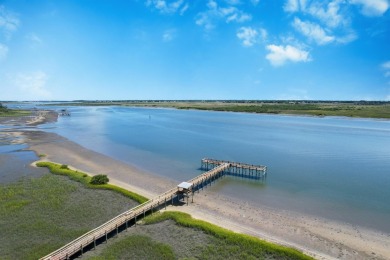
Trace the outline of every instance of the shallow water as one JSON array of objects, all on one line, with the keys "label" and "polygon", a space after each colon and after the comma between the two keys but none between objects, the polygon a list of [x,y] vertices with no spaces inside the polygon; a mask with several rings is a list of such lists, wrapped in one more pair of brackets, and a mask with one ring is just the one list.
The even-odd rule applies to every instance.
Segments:
[{"label": "shallow water", "polygon": [[22,177],[39,177],[48,172],[43,169],[38,169],[30,166],[30,164],[38,159],[36,155],[33,151],[23,150],[28,146],[21,144],[8,144],[0,140],[0,184],[8,183],[13,182],[18,180]]},{"label": "shallow water", "polygon": [[199,174],[200,159],[205,157],[264,165],[268,166],[268,176],[265,183],[247,180],[227,178],[217,182],[212,188],[224,194],[271,207],[296,211],[373,228],[390,233],[390,175],[390,120],[355,119],[328,117],[323,118],[296,116],[267,115],[162,109],[114,107],[71,107],[71,117],[60,117],[58,122],[41,126],[45,130],[57,133],[88,148],[118,159],[148,171],[180,182],[191,178]]}]

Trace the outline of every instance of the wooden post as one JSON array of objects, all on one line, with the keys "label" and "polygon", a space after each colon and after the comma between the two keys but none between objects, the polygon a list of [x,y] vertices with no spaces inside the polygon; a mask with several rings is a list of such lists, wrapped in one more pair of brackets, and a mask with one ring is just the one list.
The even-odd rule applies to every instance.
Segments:
[{"label": "wooden post", "polygon": [[80,247],[81,257],[83,254],[83,248],[81,243]]},{"label": "wooden post", "polygon": [[107,231],[105,229],[105,242],[107,243],[108,238],[107,235]]},{"label": "wooden post", "polygon": [[135,227],[136,225],[137,219],[137,215],[136,214],[134,220],[135,218],[134,222]]},{"label": "wooden post", "polygon": [[118,234],[118,225],[116,223],[116,237]]},{"label": "wooden post", "polygon": [[96,239],[94,235],[94,251],[96,248]]},{"label": "wooden post", "polygon": [[166,211],[166,205],[167,207],[166,202],[166,198],[164,198],[164,202],[165,208]]}]

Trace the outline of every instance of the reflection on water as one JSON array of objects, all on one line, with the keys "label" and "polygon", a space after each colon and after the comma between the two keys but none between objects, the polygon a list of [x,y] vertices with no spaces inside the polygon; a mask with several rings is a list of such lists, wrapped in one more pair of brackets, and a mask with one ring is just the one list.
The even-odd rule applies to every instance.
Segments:
[{"label": "reflection on water", "polygon": [[56,132],[86,147],[116,158],[151,172],[180,182],[192,178],[199,173],[200,159],[206,157],[268,166],[268,177],[265,185],[241,180],[235,181],[221,180],[211,187],[222,193],[268,206],[299,211],[372,227],[390,232],[390,206],[388,202],[390,195],[390,121],[382,120],[265,115],[160,109],[113,107],[74,107],[70,109],[72,117],[60,118],[58,123],[42,126],[49,131]]}]

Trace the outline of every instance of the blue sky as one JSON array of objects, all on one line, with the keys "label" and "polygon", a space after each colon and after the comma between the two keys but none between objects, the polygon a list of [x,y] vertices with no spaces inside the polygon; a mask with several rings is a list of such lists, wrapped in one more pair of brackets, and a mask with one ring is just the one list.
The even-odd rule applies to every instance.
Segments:
[{"label": "blue sky", "polygon": [[310,99],[333,100],[390,100],[390,0],[247,0],[200,0],[196,1],[182,0],[104,0],[0,0],[0,100],[146,99]]}]

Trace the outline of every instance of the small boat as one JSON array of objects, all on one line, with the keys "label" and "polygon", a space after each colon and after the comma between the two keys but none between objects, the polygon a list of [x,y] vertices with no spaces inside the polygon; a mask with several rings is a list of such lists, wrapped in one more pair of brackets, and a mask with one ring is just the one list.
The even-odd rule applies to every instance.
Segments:
[{"label": "small boat", "polygon": [[69,111],[65,109],[61,109],[59,115],[62,116],[70,116],[70,112]]}]

